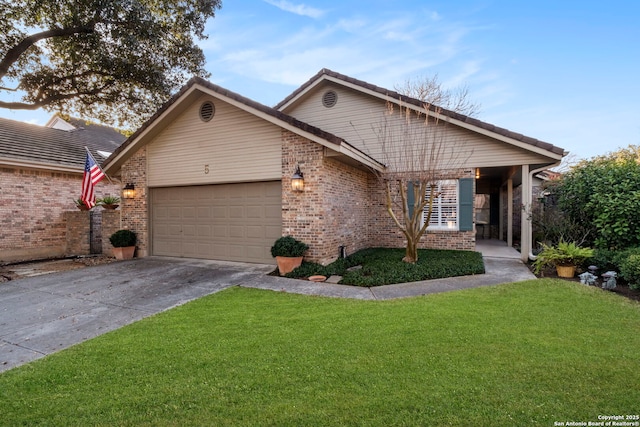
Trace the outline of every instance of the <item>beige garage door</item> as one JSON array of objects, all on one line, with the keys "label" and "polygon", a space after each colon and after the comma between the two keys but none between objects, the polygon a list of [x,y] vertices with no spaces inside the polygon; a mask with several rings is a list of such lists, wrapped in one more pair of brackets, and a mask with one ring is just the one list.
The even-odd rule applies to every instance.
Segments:
[{"label": "beige garage door", "polygon": [[269,182],[162,188],[151,188],[152,236],[152,253],[156,255],[247,262],[260,263],[274,263],[269,250],[275,240],[281,236],[281,181]]}]

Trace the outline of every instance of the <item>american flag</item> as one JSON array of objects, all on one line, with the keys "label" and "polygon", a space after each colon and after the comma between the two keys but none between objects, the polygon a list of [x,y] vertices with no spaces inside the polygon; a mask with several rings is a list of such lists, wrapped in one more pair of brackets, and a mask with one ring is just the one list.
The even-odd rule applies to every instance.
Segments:
[{"label": "american flag", "polygon": [[94,186],[105,177],[105,174],[97,164],[87,149],[87,153],[83,178],[82,187],[81,199],[90,210],[95,205],[95,197]]}]

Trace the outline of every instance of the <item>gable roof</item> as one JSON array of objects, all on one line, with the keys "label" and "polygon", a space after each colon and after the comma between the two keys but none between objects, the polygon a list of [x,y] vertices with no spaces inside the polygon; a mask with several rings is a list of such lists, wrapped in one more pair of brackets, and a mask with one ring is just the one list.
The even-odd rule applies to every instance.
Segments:
[{"label": "gable roof", "polygon": [[96,151],[111,149],[111,145],[107,145],[99,141],[92,140],[89,134],[82,132],[72,132],[30,124],[8,119],[0,118],[0,163],[24,167],[33,167],[43,169],[51,169],[70,172],[83,172],[86,155],[85,146],[90,150],[96,159],[100,159]]},{"label": "gable roof", "polygon": [[82,138],[93,148],[97,150],[104,151],[113,152],[126,140],[126,136],[116,129],[111,127],[95,123],[79,118],[71,117],[64,119],[58,115],[58,118],[70,124],[74,129],[70,132],[77,132],[82,134]]},{"label": "gable roof", "polygon": [[254,115],[323,145],[353,160],[377,169],[382,169],[383,165],[349,144],[342,138],[299,120],[278,110],[264,105],[198,77],[193,77],[183,88],[173,96],[111,155],[108,159],[103,162],[103,169],[108,173],[114,174],[126,159],[158,133],[163,127],[162,123],[168,123],[182,111],[179,107],[194,101],[200,94],[205,93],[218,98]]},{"label": "gable roof", "polygon": [[[411,106],[417,110],[426,111],[424,102],[378,86],[324,68],[274,107],[274,108],[281,111],[292,105],[315,87],[325,81],[333,82],[371,95],[385,101],[391,101],[401,104]],[[440,115],[448,118],[451,123],[504,141],[519,143],[536,151],[547,151],[554,157],[565,155],[565,150],[546,142],[511,131],[477,119],[432,105],[429,105],[429,113],[433,115]]]}]

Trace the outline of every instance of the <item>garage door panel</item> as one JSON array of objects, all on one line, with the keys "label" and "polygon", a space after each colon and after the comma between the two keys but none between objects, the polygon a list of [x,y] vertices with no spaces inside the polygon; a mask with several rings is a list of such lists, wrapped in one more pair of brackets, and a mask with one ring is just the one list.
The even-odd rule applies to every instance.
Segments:
[{"label": "garage door panel", "polygon": [[281,182],[266,182],[264,183],[249,183],[151,189],[152,229],[152,253],[156,255],[176,256],[249,262],[273,263],[269,248],[281,234]]},{"label": "garage door panel", "polygon": [[265,237],[264,227],[262,226],[252,225],[254,226],[247,226],[246,229],[246,237],[251,238],[261,239]]},{"label": "garage door panel", "polygon": [[223,219],[224,218],[228,218],[228,216],[227,207],[213,207],[212,210],[212,217],[215,218]]},{"label": "garage door panel", "polygon": [[247,206],[246,209],[246,217],[251,219],[264,217],[264,208],[261,206]]}]

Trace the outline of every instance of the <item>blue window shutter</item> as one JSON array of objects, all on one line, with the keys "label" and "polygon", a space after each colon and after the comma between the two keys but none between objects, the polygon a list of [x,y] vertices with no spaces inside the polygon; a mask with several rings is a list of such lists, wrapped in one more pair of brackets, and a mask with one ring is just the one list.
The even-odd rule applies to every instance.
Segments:
[{"label": "blue window shutter", "polygon": [[413,182],[408,182],[407,185],[407,201],[409,217],[411,218],[413,214],[414,208],[415,199],[414,196],[414,186]]},{"label": "blue window shutter", "polygon": [[474,198],[473,189],[474,179],[470,178],[463,178],[459,180],[459,231],[473,231],[474,202]]}]

